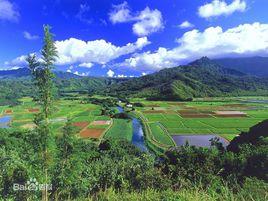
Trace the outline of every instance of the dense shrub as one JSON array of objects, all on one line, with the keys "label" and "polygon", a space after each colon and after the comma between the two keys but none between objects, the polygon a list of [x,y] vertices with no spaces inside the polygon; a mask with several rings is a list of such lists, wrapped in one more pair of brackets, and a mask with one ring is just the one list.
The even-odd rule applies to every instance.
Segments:
[{"label": "dense shrub", "polygon": [[[133,200],[140,196],[145,199],[161,200],[165,198],[190,200],[194,199],[223,200],[234,198],[238,200],[243,200],[249,195],[261,201],[267,191],[267,172],[268,150],[267,146],[258,146],[248,145],[241,147],[240,152],[236,153],[215,149],[199,148],[187,146],[169,150],[159,158],[148,153],[143,153],[131,144],[125,141],[107,140],[103,141],[99,144],[90,140],[80,139],[73,135],[72,127],[67,124],[63,130],[62,136],[53,137],[49,143],[49,159],[48,182],[52,184],[53,188],[50,192],[50,198],[62,200],[73,199],[83,199],[88,198],[105,200],[108,196],[111,200],[119,198]],[[29,199],[36,200],[41,198],[41,191],[13,191],[13,183],[23,184],[31,178],[36,178],[39,183],[45,182],[42,166],[43,162],[41,146],[43,142],[38,130],[21,132],[1,129],[0,134],[0,190],[1,198],[23,200]]]}]

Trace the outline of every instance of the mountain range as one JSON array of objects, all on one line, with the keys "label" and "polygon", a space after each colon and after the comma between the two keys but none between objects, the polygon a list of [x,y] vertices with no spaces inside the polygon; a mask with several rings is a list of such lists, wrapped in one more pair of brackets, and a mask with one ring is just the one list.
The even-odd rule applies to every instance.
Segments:
[{"label": "mountain range", "polygon": [[[17,68],[19,69],[7,70],[1,70],[0,73],[0,79],[4,79],[21,78],[25,78],[30,77],[31,73],[30,69],[28,68]],[[72,73],[60,71],[54,71],[56,77],[64,79],[76,78],[81,77]]]},{"label": "mountain range", "polygon": [[190,100],[196,97],[225,96],[252,95],[263,95],[268,93],[268,78],[263,78],[246,74],[237,70],[222,67],[222,66],[206,57],[200,59],[186,65],[173,68],[168,68],[152,74],[138,78],[130,79],[130,80],[112,85],[109,89],[111,94],[124,96],[131,95],[137,97],[143,97],[154,100]]},{"label": "mountain range", "polygon": [[236,58],[225,58],[212,60],[224,67],[234,69],[248,74],[257,76],[262,77],[268,77],[268,57],[264,57],[256,56],[258,57],[254,57]]},{"label": "mountain range", "polygon": [[[196,97],[229,96],[254,95],[268,95],[268,79],[264,75],[256,76],[252,70],[251,74],[242,64],[244,62],[236,62],[242,65],[237,65],[237,69],[233,68],[228,68],[221,63],[227,62],[229,66],[234,61],[238,61],[235,59],[210,60],[207,56],[202,58],[188,64],[172,68],[167,68],[155,73],[136,78],[127,78],[122,79],[116,78],[92,77],[82,77],[71,73],[55,71],[55,83],[60,91],[86,91],[91,94],[110,95],[120,97],[141,97],[153,100],[183,100],[181,101],[191,100]],[[0,94],[0,100],[4,100],[12,97],[14,98],[32,94],[32,88],[29,69],[25,68],[14,70],[0,71],[0,90],[2,97]],[[262,62],[263,68],[265,68],[265,62]],[[260,56],[256,59],[263,59]]]}]

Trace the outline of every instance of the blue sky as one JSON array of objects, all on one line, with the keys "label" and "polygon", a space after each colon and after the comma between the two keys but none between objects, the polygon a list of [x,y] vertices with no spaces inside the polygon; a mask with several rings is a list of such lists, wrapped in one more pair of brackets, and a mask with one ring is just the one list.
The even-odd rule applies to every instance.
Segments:
[{"label": "blue sky", "polygon": [[0,69],[7,69],[25,67],[25,55],[32,53],[38,54],[42,46],[43,25],[48,24],[53,27],[52,31],[55,35],[56,44],[59,54],[57,65],[58,69],[82,75],[123,77],[124,76],[138,76],[154,72],[167,67],[172,67],[189,62],[202,56],[208,56],[212,58],[247,56],[268,56],[268,17],[267,12],[268,0],[153,0],[130,0],[126,1],[118,0],[37,0],[33,1],[25,0],[0,0]]}]

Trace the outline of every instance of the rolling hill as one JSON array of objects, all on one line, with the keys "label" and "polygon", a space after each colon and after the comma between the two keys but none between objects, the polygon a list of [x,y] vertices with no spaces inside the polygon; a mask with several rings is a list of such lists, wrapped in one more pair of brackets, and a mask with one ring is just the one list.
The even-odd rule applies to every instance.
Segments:
[{"label": "rolling hill", "polygon": [[[8,70],[0,71],[0,105],[14,105],[18,103],[18,99],[24,96],[33,96],[37,93],[33,84],[30,74],[30,70],[26,68],[22,68],[14,70]],[[107,87],[112,84],[125,81],[127,79],[119,79],[109,78],[101,77],[103,78],[91,77],[83,77],[67,72],[55,71],[55,76],[54,83],[57,88],[57,95],[61,95],[61,92],[72,91],[82,92],[92,94],[104,94]]]}]

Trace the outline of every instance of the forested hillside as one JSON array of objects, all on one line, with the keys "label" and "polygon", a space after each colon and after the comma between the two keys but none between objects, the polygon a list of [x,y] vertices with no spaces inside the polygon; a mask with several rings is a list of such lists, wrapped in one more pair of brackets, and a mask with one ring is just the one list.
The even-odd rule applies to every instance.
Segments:
[{"label": "forested hillside", "polygon": [[[152,74],[138,78],[126,79],[86,77],[81,77],[70,73],[62,72],[55,72],[56,77],[54,81],[59,91],[82,91],[91,94],[111,95],[119,97],[131,96],[138,97],[143,97],[152,100],[191,100],[196,97],[230,96],[253,95],[264,95],[268,94],[268,78],[265,78],[249,75],[233,69],[224,68],[207,57],[204,57],[185,66],[181,66],[173,68],[168,68]],[[0,96],[1,104],[15,104],[18,97],[33,95],[30,73],[28,69],[19,69],[11,71],[0,71]]]},{"label": "forested hillside", "polygon": [[145,97],[149,99],[160,100],[190,100],[195,97],[220,96],[254,95],[260,95],[267,94],[268,90],[268,79],[247,75],[239,71],[223,68],[219,65],[206,57],[204,57],[187,65],[162,70],[156,73],[127,81],[122,83],[111,86],[110,93],[120,95],[130,95],[140,97]]},{"label": "forested hillside", "polygon": [[[60,73],[62,72],[57,72],[54,81],[56,88],[56,95],[61,94],[58,92],[71,91],[76,91],[85,93],[94,94],[98,93],[100,94],[104,94],[107,87],[111,84],[124,81],[124,79],[115,79],[105,78],[83,77],[78,76],[74,77],[70,77],[70,74]],[[13,105],[18,103],[18,99],[25,96],[34,96],[36,93],[32,80],[30,76],[26,76],[18,78],[14,79],[15,78],[10,78],[0,79],[0,105]],[[67,79],[66,74],[68,77]]]}]

